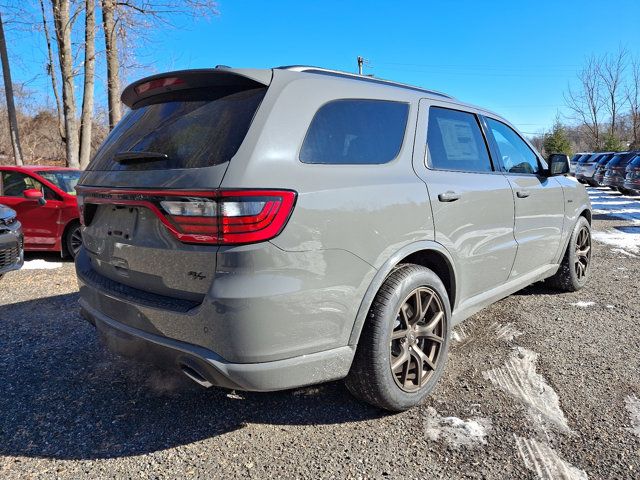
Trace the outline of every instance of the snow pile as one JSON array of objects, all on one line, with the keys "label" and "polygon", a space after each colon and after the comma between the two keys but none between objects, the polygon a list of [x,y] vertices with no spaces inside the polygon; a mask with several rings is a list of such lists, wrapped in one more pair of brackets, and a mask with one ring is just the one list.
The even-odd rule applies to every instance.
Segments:
[{"label": "snow pile", "polygon": [[479,444],[486,444],[486,437],[488,432],[491,428],[491,423],[489,419],[479,417],[467,420],[463,420],[457,417],[441,417],[434,408],[430,407],[426,411],[425,429],[428,438],[434,441],[444,441],[456,447],[465,446],[471,446]]},{"label": "snow pile", "polygon": [[575,306],[582,308],[590,307],[591,306],[595,305],[595,302],[591,301],[577,301],[579,302],[571,303],[570,304],[570,305]]},{"label": "snow pile", "polygon": [[526,439],[521,437],[515,436],[517,449],[524,462],[527,469],[535,473],[538,478],[542,480],[554,480],[558,479],[575,480],[587,480],[588,477],[586,472],[575,467],[564,460],[549,446],[531,439]]},{"label": "snow pile", "polygon": [[633,432],[636,436],[640,437],[640,399],[635,396],[628,396],[625,400],[626,407],[631,419],[632,426],[629,430]]},{"label": "snow pile", "polygon": [[33,260],[25,261],[22,269],[27,270],[45,270],[61,268],[62,266],[62,262],[52,262],[41,259],[35,259]]},{"label": "snow pile", "polygon": [[483,377],[507,393],[520,400],[531,408],[530,415],[538,424],[543,418],[549,422],[561,431],[569,433],[571,432],[564,414],[560,407],[558,395],[542,376],[536,372],[537,353],[518,347],[512,354],[504,366],[483,372]]}]

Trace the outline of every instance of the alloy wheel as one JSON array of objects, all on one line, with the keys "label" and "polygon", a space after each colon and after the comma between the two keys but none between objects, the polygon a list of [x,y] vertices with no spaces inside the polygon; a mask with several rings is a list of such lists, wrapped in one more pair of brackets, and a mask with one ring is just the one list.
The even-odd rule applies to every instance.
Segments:
[{"label": "alloy wheel", "polygon": [[82,245],[82,241],[81,230],[79,226],[72,231],[70,241],[70,245],[72,252],[73,257],[75,257]]},{"label": "alloy wheel", "polygon": [[418,287],[404,301],[398,311],[392,328],[390,344],[390,367],[396,384],[405,392],[416,392],[426,384],[435,372],[444,344],[444,335],[447,320],[441,299],[435,291],[427,287]]},{"label": "alloy wheel", "polygon": [[589,230],[586,226],[583,226],[578,233],[576,241],[575,270],[577,278],[580,282],[583,280],[587,273],[590,261],[591,251],[591,238]]}]

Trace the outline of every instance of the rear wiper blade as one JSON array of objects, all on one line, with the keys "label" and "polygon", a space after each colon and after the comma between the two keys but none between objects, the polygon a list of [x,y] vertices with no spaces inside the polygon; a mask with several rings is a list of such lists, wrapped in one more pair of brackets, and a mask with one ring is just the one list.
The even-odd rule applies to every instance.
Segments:
[{"label": "rear wiper blade", "polygon": [[119,163],[124,163],[143,162],[150,161],[165,160],[169,158],[168,155],[161,153],[157,152],[139,151],[128,151],[124,152],[120,152],[114,155],[113,160]]}]

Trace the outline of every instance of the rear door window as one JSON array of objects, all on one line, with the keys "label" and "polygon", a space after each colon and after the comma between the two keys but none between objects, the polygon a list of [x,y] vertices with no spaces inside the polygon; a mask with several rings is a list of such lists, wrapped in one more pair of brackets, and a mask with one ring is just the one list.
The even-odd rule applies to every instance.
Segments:
[{"label": "rear door window", "polygon": [[487,148],[477,117],[471,113],[437,107],[430,107],[427,136],[427,163],[431,169],[472,172],[492,172],[492,165]]},{"label": "rear door window", "polygon": [[316,164],[382,164],[392,161],[398,154],[402,145],[406,129],[409,107],[406,103],[378,100],[345,99],[330,102],[321,107],[315,115],[310,125],[300,152],[300,162]]},{"label": "rear door window", "polygon": [[[266,91],[266,87],[247,90],[215,88],[178,92],[172,98],[160,97],[155,102],[153,97],[143,105],[132,109],[109,135],[89,166],[89,170],[146,170],[196,168],[216,165],[229,161],[237,151],[245,137],[255,113]],[[135,153],[125,161],[118,161],[116,155],[136,151],[147,158],[135,158]]]}]

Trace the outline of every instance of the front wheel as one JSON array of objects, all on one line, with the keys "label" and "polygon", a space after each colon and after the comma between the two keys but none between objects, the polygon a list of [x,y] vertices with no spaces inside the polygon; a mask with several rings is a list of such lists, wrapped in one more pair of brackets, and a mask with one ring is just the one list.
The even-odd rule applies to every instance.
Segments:
[{"label": "front wheel", "polygon": [[366,320],[350,372],[346,380],[347,387],[355,396],[375,406],[392,411],[403,411],[421,403],[434,388],[444,370],[448,351],[451,313],[448,295],[440,278],[430,269],[418,265],[406,264],[391,273],[377,293]]},{"label": "front wheel", "polygon": [[547,280],[548,284],[562,291],[571,292],[579,290],[587,283],[590,274],[591,260],[591,230],[589,224],[585,217],[580,217],[576,223],[560,267],[556,274]]},{"label": "front wheel", "polygon": [[64,240],[64,244],[66,252],[69,256],[70,255],[74,260],[76,256],[82,245],[81,227],[80,222],[74,221],[67,229]]}]

